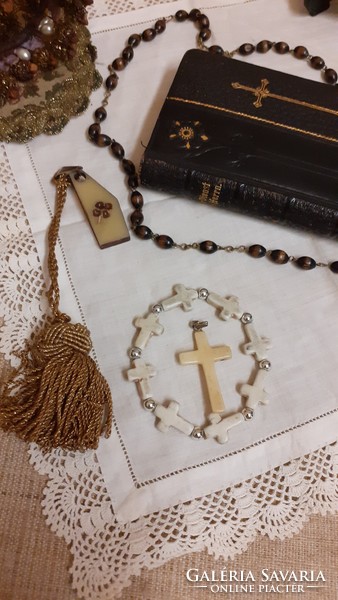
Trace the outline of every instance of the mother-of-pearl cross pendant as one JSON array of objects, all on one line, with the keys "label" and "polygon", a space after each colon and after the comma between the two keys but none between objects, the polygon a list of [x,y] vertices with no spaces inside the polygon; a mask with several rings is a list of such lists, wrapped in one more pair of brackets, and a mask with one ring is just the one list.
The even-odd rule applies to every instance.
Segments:
[{"label": "mother-of-pearl cross pendant", "polygon": [[207,326],[207,322],[193,322],[195,346],[195,350],[180,353],[178,357],[180,364],[184,365],[191,364],[197,364],[201,366],[205,379],[212,413],[223,413],[225,409],[224,403],[217,377],[214,362],[227,359],[233,357],[229,346],[223,346],[211,347],[208,342],[205,332],[201,331],[201,327]]}]

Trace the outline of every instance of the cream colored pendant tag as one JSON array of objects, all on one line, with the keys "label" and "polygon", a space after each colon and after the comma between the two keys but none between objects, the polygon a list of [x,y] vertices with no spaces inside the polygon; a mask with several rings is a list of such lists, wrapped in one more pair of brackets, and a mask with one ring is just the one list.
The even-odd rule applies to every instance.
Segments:
[{"label": "cream colored pendant tag", "polygon": [[117,198],[86,173],[80,167],[68,168],[64,168],[67,172],[94,234],[101,249],[107,248],[130,240],[129,231]]}]

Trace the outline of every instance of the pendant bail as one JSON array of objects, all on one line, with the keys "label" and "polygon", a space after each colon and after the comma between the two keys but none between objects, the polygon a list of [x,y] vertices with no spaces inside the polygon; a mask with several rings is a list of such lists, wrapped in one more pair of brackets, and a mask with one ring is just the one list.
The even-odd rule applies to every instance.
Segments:
[{"label": "pendant bail", "polygon": [[204,328],[208,326],[208,321],[206,321],[194,320],[190,322],[190,325],[194,331],[200,331]]}]

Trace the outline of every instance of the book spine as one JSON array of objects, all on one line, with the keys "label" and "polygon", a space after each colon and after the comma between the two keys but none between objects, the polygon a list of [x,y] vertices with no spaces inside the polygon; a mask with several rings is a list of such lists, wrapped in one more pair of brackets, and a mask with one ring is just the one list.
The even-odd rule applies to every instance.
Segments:
[{"label": "book spine", "polygon": [[140,180],[143,185],[172,194],[184,195],[202,203],[228,209],[291,226],[298,227],[331,237],[338,237],[338,202],[337,209],[321,206],[312,199],[310,200],[298,198],[244,182],[208,174],[180,165],[172,164],[162,160],[154,159],[145,155],[140,167]]}]

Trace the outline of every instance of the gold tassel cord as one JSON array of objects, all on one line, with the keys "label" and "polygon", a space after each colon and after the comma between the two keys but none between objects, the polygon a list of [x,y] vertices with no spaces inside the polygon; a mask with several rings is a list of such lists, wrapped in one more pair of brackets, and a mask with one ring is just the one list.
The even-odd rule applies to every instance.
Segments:
[{"label": "gold tassel cord", "polygon": [[58,281],[58,267],[55,251],[62,212],[69,183],[67,175],[62,173],[57,180],[56,210],[48,233],[48,243],[49,247],[48,266],[51,283],[47,293],[52,315],[42,329],[38,332],[20,355],[20,364],[5,386],[0,399],[0,425],[4,430],[13,431],[24,440],[37,443],[44,449],[59,447],[70,450],[83,450],[97,447],[102,432],[106,437],[110,436],[112,423],[112,401],[109,386],[89,354],[92,347],[89,331],[81,323],[73,324],[67,315],[59,311],[60,295]]}]

